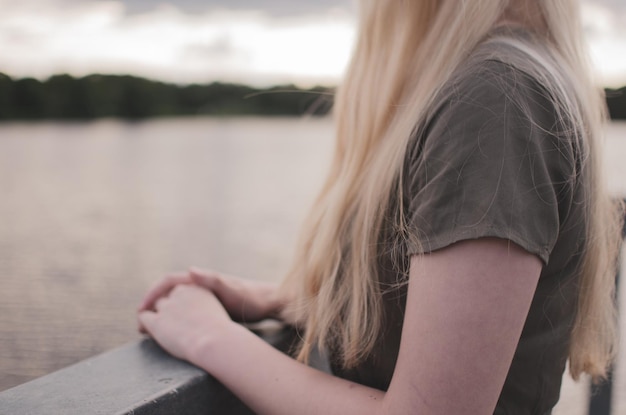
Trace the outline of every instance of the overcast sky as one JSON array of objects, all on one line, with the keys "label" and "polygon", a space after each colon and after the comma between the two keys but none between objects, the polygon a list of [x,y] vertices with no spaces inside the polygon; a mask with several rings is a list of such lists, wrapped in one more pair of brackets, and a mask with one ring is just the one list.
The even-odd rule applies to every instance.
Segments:
[{"label": "overcast sky", "polygon": [[[0,0],[0,70],[16,77],[29,76],[45,78],[54,73],[70,73],[77,76],[92,73],[129,73],[162,80],[184,83],[220,80],[259,84],[294,82],[301,84],[336,83],[347,61],[354,36],[354,12],[351,0]],[[626,0],[584,0],[583,4],[586,31],[601,83],[611,86],[626,84]]]}]

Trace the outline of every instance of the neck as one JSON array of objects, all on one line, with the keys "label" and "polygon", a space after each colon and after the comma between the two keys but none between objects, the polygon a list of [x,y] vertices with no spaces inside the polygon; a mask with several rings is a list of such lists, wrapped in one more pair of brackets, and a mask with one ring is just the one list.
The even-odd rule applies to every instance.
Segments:
[{"label": "neck", "polygon": [[532,31],[540,33],[547,33],[547,26],[538,2],[540,0],[513,0],[505,10],[498,23],[498,26],[521,26]]}]

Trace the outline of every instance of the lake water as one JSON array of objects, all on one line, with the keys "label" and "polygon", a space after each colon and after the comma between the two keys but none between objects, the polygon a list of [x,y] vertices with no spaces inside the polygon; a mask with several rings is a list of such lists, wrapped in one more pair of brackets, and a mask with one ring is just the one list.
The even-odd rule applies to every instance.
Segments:
[{"label": "lake water", "polygon": [[[326,119],[229,119],[182,118],[129,123],[108,120],[89,123],[0,124],[0,335],[0,391],[140,337],[135,330],[135,307],[148,286],[170,271],[183,270],[192,265],[214,268],[238,275],[267,280],[280,280],[287,267],[299,224],[324,177],[332,150],[332,123]],[[606,158],[610,188],[615,194],[626,195],[626,123],[614,124],[609,129]],[[576,415],[585,401],[584,388],[566,383],[558,413]],[[618,410],[626,415],[626,396],[620,395]],[[616,374],[618,383],[626,377],[622,364]]]}]

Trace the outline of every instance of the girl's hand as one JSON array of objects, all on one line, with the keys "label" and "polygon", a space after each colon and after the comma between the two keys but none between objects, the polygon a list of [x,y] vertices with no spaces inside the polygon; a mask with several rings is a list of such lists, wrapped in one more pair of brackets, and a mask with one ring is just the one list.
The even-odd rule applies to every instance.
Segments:
[{"label": "girl's hand", "polygon": [[[138,314],[144,311],[155,311],[155,304],[160,299],[168,296],[171,291],[177,286],[181,284],[193,284],[191,277],[188,273],[177,273],[168,275],[151,288],[148,291],[141,302],[137,310]],[[140,320],[138,323],[138,330],[142,333],[146,333],[145,327],[142,324]]]},{"label": "girl's hand", "polygon": [[145,331],[167,351],[174,356],[195,363],[198,355],[204,351],[217,340],[225,337],[229,327],[235,325],[232,321],[216,296],[208,290],[192,284],[180,284],[170,290],[168,296],[161,297],[155,302],[153,310],[144,310],[139,312],[138,319]]},{"label": "girl's hand", "polygon": [[212,271],[206,271],[193,268],[188,272],[192,282],[197,285],[210,290],[220,301],[233,320],[240,322],[256,322],[269,318],[278,318],[284,306],[285,301],[280,298],[278,286],[272,283],[255,281],[222,274]]},{"label": "girl's hand", "polygon": [[[280,298],[278,286],[271,283],[254,281],[222,274],[212,271],[205,271],[193,268],[187,273],[172,274],[166,277],[149,290],[138,308],[138,312],[149,311],[154,311],[156,303],[161,299],[167,297],[174,288],[180,285],[195,285],[210,291],[217,297],[233,320],[240,322],[256,322],[268,318],[278,318],[283,308],[285,301]],[[145,328],[139,320],[139,331],[145,333]]]},{"label": "girl's hand", "polygon": [[154,310],[155,303],[161,298],[168,296],[171,290],[180,284],[193,284],[193,281],[189,273],[177,273],[168,275],[148,290],[137,310],[139,312],[149,310]]}]

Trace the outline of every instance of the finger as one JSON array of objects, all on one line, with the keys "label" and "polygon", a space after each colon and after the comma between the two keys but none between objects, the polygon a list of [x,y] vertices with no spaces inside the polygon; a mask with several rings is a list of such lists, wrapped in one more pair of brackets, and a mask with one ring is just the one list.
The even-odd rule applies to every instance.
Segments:
[{"label": "finger", "polygon": [[146,329],[140,320],[138,314],[137,319],[137,329],[139,333],[143,334],[147,334],[147,330]]},{"label": "finger", "polygon": [[144,334],[151,334],[155,326],[157,317],[156,313],[149,311],[143,311],[138,314],[138,321],[140,326],[144,328]]},{"label": "finger", "polygon": [[154,304],[153,310],[149,310],[151,311],[158,312],[164,309],[164,307],[166,303],[169,299],[168,297],[161,297],[157,299]]},{"label": "finger", "polygon": [[213,291],[216,289],[219,284],[221,277],[219,273],[212,271],[206,271],[193,267],[189,271],[189,275],[193,283]]},{"label": "finger", "polygon": [[168,296],[157,300],[156,309],[159,310],[168,302],[179,303],[186,304],[199,298],[204,301],[208,298],[215,296],[211,290],[197,284],[180,284],[173,288]]},{"label": "finger", "polygon": [[192,282],[190,277],[185,274],[174,274],[165,278],[152,287],[147,293],[138,307],[138,311],[143,311],[152,309],[156,300],[161,297],[166,296],[173,287],[180,284],[188,284]]}]

